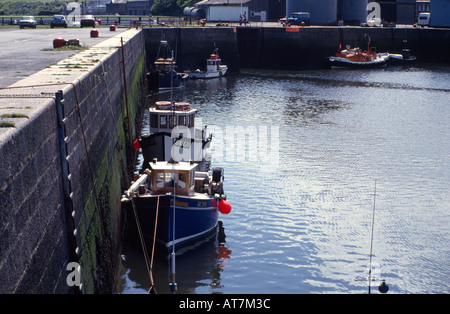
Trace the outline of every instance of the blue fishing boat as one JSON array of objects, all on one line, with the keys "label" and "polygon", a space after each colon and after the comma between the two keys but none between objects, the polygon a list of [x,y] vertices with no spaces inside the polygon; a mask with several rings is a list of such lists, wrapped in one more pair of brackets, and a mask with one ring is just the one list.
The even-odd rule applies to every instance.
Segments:
[{"label": "blue fishing boat", "polygon": [[144,237],[148,239],[155,239],[159,247],[169,252],[212,234],[217,233],[219,212],[226,214],[231,211],[231,206],[226,200],[223,188],[223,169],[216,167],[210,172],[196,171],[197,165],[193,162],[178,162],[174,160],[159,162],[155,159],[126,192],[122,200],[123,207],[127,209],[127,221],[132,228],[140,229]]},{"label": "blue fishing boat", "polygon": [[161,39],[156,59],[154,63],[154,67],[151,71],[146,74],[146,80],[150,89],[156,89],[163,90],[167,89],[180,87],[184,86],[184,80],[189,76],[185,73],[181,73],[177,72],[176,60],[167,41]]}]

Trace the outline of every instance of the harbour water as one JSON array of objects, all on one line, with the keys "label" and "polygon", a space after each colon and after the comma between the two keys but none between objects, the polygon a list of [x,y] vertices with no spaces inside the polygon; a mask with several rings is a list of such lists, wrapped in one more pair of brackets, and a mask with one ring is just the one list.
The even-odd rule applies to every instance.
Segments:
[{"label": "harbour water", "polygon": [[[188,81],[184,89],[174,91],[174,100],[188,102],[197,109],[201,122],[213,131],[212,151],[213,165],[225,168],[225,191],[233,209],[230,214],[220,216],[226,237],[223,243],[213,239],[177,257],[176,272],[179,293],[287,294],[306,293],[367,293],[367,274],[370,252],[375,179],[376,195],[372,266],[374,279],[385,279],[391,293],[450,293],[450,191],[450,67],[418,64],[410,68],[393,67],[377,70],[352,70],[338,69],[292,72],[244,71],[237,75],[207,81],[199,80]],[[140,247],[123,243],[118,293],[147,293],[150,282]],[[169,293],[168,264],[165,258],[156,256],[153,275],[158,293]],[[149,98],[149,103],[170,98],[169,93]],[[371,291],[377,293],[378,280]]]}]

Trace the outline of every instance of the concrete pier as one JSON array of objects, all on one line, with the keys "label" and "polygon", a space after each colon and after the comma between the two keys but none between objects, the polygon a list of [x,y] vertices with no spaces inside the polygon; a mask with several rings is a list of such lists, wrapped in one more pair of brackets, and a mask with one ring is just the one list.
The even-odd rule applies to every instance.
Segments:
[{"label": "concrete pier", "polygon": [[[0,128],[0,276],[1,280],[0,293],[63,293],[72,292],[79,288],[83,293],[112,292],[117,256],[118,218],[120,214],[120,198],[130,159],[127,150],[135,133],[135,122],[141,102],[145,65],[144,43],[141,31],[129,30],[46,68],[0,91],[0,121],[4,127]],[[68,276],[74,269],[67,267],[70,262],[77,262],[81,267],[81,287],[68,285]],[[59,130],[65,131],[64,143],[69,173],[67,177],[63,174]],[[63,110],[62,125],[57,118],[58,105]],[[59,103],[55,100],[57,92],[62,90],[63,101]],[[67,184],[71,186],[70,195],[65,195],[63,188]],[[125,95],[124,75],[129,93]],[[72,207],[69,213],[66,205],[68,200]],[[124,50],[122,55],[121,37],[123,41]]]}]

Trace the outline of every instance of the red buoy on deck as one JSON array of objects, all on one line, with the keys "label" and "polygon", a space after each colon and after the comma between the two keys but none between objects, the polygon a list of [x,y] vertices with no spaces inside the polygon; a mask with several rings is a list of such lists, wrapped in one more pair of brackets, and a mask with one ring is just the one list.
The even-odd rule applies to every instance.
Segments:
[{"label": "red buoy on deck", "polygon": [[116,26],[114,25],[110,25],[110,31],[116,31]]}]

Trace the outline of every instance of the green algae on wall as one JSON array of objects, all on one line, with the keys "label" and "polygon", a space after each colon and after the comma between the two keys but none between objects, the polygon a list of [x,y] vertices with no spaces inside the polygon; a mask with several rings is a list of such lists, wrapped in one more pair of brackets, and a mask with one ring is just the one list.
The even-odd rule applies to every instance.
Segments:
[{"label": "green algae on wall", "polygon": [[[115,122],[105,121],[102,127],[109,130],[105,133],[101,132],[90,146],[89,152],[91,156],[102,156],[93,162],[95,166],[92,182],[87,182],[84,191],[85,206],[78,225],[81,242],[81,253],[80,258],[83,293],[110,293],[114,286],[114,281],[117,256],[117,239],[120,221],[120,198],[126,183],[129,170],[132,163],[127,152],[133,146],[128,141],[136,136],[136,120],[141,109],[145,74],[145,53],[142,53],[131,78],[126,81],[131,82],[127,97],[128,101],[128,111],[124,93],[121,97],[121,103],[119,116]],[[104,134],[110,134],[108,143],[104,143]],[[102,147],[104,151],[97,151]],[[129,121],[129,131],[127,121]]]}]

